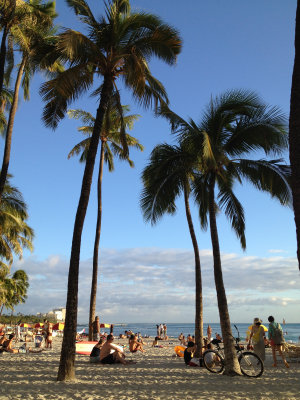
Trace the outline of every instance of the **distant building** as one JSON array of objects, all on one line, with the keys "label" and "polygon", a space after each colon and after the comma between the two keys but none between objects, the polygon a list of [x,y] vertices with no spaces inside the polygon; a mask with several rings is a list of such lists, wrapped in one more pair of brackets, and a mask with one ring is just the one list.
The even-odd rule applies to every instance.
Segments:
[{"label": "distant building", "polygon": [[59,308],[51,310],[47,313],[37,313],[37,316],[40,318],[49,318],[57,320],[55,321],[63,322],[65,321],[66,309],[64,308]]}]

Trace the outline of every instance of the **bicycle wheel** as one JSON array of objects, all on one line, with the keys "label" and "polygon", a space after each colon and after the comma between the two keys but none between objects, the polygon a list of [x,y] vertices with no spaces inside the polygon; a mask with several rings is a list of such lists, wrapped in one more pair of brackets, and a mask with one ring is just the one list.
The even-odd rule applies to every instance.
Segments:
[{"label": "bicycle wheel", "polygon": [[262,375],[264,371],[264,365],[262,361],[259,356],[252,352],[242,352],[239,357],[238,360],[240,365],[241,371],[245,376],[252,377],[256,378]]},{"label": "bicycle wheel", "polygon": [[223,371],[224,367],[224,361],[222,357],[217,351],[213,350],[208,350],[203,353],[203,362],[206,369],[213,373],[220,373]]}]

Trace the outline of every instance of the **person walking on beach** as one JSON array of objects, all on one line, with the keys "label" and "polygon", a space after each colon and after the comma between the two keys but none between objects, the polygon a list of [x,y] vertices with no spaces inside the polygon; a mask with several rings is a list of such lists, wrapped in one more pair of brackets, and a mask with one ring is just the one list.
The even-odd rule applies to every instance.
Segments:
[{"label": "person walking on beach", "polygon": [[95,319],[92,324],[93,334],[93,341],[99,341],[100,339],[100,325],[99,316],[96,316]]},{"label": "person walking on beach", "polygon": [[286,360],[283,353],[283,347],[284,341],[283,332],[281,327],[279,323],[276,323],[274,317],[272,316],[268,316],[269,326],[268,335],[272,349],[273,362],[273,366],[277,368],[277,364],[276,351],[277,349],[281,357],[286,368],[289,368],[289,365]]},{"label": "person walking on beach", "polygon": [[262,320],[258,318],[254,318],[254,321],[252,326],[248,344],[250,346],[252,340],[254,351],[261,359],[263,361],[265,361],[265,344],[264,340],[265,334],[264,328],[261,326]]}]

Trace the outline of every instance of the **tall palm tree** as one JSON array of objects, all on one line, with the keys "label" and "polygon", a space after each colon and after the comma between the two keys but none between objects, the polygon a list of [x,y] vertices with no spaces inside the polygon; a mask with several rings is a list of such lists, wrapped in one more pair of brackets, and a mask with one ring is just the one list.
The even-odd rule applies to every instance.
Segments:
[{"label": "tall palm tree", "polygon": [[202,290],[201,269],[199,249],[192,220],[189,202],[189,197],[191,190],[191,182],[196,163],[194,157],[181,146],[172,146],[167,144],[163,144],[155,147],[151,154],[149,163],[143,171],[142,176],[144,187],[141,199],[141,207],[143,211],[145,220],[155,224],[166,212],[172,214],[176,212],[175,200],[182,194],[184,195],[185,208],[187,220],[194,251],[195,265],[195,342],[197,346],[197,355],[199,358],[202,354],[203,338],[203,307]]},{"label": "tall palm tree", "polygon": [[[36,62],[33,62],[40,48],[47,42],[48,38],[52,39],[53,32],[51,24],[52,19],[57,15],[53,9],[54,1],[48,1],[46,10],[47,10],[48,14],[46,19],[38,19],[32,15],[31,19],[25,17],[25,23],[20,22],[21,29],[14,31],[14,39],[22,55],[20,64],[18,68],[17,75],[15,83],[14,92],[12,103],[10,110],[5,139],[5,144],[0,179],[0,203],[1,200],[8,171],[14,122],[18,104],[20,87],[23,78],[24,99],[29,99],[29,85],[30,79],[39,66]],[[36,6],[41,1],[35,1]],[[28,25],[31,20],[32,26]],[[26,8],[27,4],[25,3],[24,7]]]},{"label": "tall palm tree", "polygon": [[300,270],[300,160],[299,156],[300,152],[300,118],[299,114],[300,104],[300,1],[298,0],[297,3],[296,19],[295,34],[295,55],[291,89],[290,108],[289,131],[289,150],[292,173],[292,178],[291,182],[293,195],[293,203],[296,227],[297,249],[297,255],[299,268]]},{"label": "tall palm tree", "polygon": [[[69,103],[76,99],[94,84],[94,78],[100,78],[100,84],[97,89],[100,96],[92,137],[87,156],[79,201],[75,220],[70,261],[66,310],[65,332],[63,340],[58,380],[75,379],[75,344],[77,320],[78,290],[79,262],[82,231],[89,197],[95,159],[104,117],[111,96],[114,90],[118,93],[116,86],[117,79],[122,78],[125,86],[131,90],[135,99],[145,106],[150,106],[152,102],[167,101],[167,96],[162,84],[151,75],[148,62],[154,55],[170,65],[174,64],[181,49],[181,40],[176,30],[166,24],[159,18],[153,15],[145,13],[131,13],[129,0],[109,0],[105,5],[106,11],[105,16],[97,21],[85,0],[65,0],[71,9],[75,12],[88,27],[88,36],[72,30],[66,30],[60,37],[58,48],[61,59],[70,63],[68,69],[58,74],[56,78],[44,84],[41,90],[46,104],[43,117],[47,126],[56,127],[60,119],[64,117]],[[123,145],[126,154],[127,149],[123,126]],[[121,101],[118,101],[119,109],[121,109]]]},{"label": "tall palm tree", "polygon": [[284,205],[290,204],[291,194],[289,185],[290,173],[290,168],[283,164],[281,160],[248,159],[248,155],[258,151],[263,151],[266,155],[275,154],[281,154],[287,147],[287,137],[285,127],[285,119],[277,107],[270,108],[263,104],[254,93],[245,91],[229,91],[210,102],[199,124],[191,120],[189,129],[184,121],[174,113],[166,109],[163,113],[170,121],[174,131],[178,133],[181,142],[194,156],[198,164],[194,172],[193,191],[200,208],[200,216],[202,228],[207,225],[208,214],[213,252],[214,274],[220,320],[224,344],[226,362],[225,373],[229,375],[240,374],[232,333],[223,276],[216,218],[217,209],[223,209],[240,241],[242,248],[246,248],[244,208],[233,193],[234,182],[241,182],[245,179],[252,183],[257,189],[270,193],[272,197],[276,198]]},{"label": "tall palm tree", "polygon": [[[0,7],[0,30],[2,30],[2,35],[0,51],[0,93],[2,92],[5,75],[5,64],[7,60],[7,55],[10,59],[13,53],[12,44],[16,38],[20,38],[24,34],[23,30],[25,26],[27,30],[31,28],[38,22],[41,23],[41,21],[51,23],[52,18],[51,14],[55,13],[55,1],[50,1],[43,3],[39,0],[2,0]],[[9,47],[7,50],[7,42],[9,42]]]},{"label": "tall palm tree", "polygon": [[[101,231],[102,211],[102,189],[103,167],[105,160],[111,173],[114,169],[113,155],[117,156],[120,160],[124,159],[123,147],[120,147],[122,135],[120,131],[121,125],[121,118],[117,108],[109,108],[105,115],[102,130],[100,137],[101,145],[99,166],[97,190],[97,202],[98,200],[96,231],[95,236],[93,258],[93,267],[91,289],[90,300],[89,323],[89,340],[92,340],[92,324],[95,318],[98,269],[99,247]],[[88,136],[88,138],[82,141],[73,148],[67,158],[81,153],[80,162],[85,162],[95,122],[95,118],[89,113],[82,110],[69,110],[68,115],[72,118],[81,119],[85,125],[79,128],[79,131]],[[126,141],[128,146],[137,148],[143,152],[143,147],[137,139],[126,133]],[[140,115],[127,115],[123,117],[125,128],[133,129],[133,122],[138,119]],[[132,168],[135,164],[130,160],[129,155],[125,155],[125,159]],[[129,106],[123,106],[123,111],[129,111]]]}]

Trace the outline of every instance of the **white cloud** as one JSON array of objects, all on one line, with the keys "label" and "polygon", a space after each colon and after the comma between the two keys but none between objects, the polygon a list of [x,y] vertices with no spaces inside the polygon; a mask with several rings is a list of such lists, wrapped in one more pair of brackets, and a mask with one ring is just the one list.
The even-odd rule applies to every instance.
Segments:
[{"label": "white cloud", "polygon": [[276,253],[274,254],[279,253],[288,253],[284,250],[278,249],[269,249],[268,252],[271,253]]},{"label": "white cloud", "polygon": [[[97,313],[109,322],[150,322],[159,320],[189,322],[194,320],[194,256],[191,250],[145,248],[137,248],[123,250],[105,249],[100,252],[100,262],[97,301]],[[262,258],[256,257],[241,257],[234,254],[222,254],[222,261],[224,279],[230,312],[236,322],[252,319],[257,310],[269,315],[284,308],[285,314],[290,321],[298,319],[292,313],[299,299],[299,284],[296,259],[279,257]],[[46,312],[53,308],[65,305],[66,297],[69,261],[56,255],[52,255],[48,259],[41,261],[31,257],[15,264],[14,268],[23,268],[28,273],[30,280],[30,287],[26,304],[18,307],[17,311],[28,313]],[[218,321],[218,315],[212,264],[212,252],[204,249],[201,253],[201,261],[205,318],[209,321]],[[89,300],[92,269],[92,260],[82,260],[80,266],[78,320],[84,322],[88,320]],[[290,317],[286,314],[290,310]]]}]

